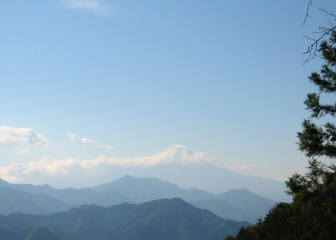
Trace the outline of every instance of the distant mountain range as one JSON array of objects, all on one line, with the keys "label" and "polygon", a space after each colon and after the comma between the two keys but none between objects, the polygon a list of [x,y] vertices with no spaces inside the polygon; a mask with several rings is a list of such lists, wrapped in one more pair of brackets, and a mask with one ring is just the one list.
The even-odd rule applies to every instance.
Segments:
[{"label": "distant mountain range", "polygon": [[48,214],[67,210],[73,206],[58,199],[55,199],[43,194],[33,194],[23,191],[17,190],[13,188],[7,187],[0,187],[0,214],[10,214],[18,212],[25,213],[44,214]]},{"label": "distant mountain range", "polygon": [[[8,216],[0,216],[0,234],[5,239],[49,240],[72,239],[105,240],[146,240],[150,239],[171,240],[214,240],[223,239],[227,236],[236,234],[239,229],[243,226],[247,226],[248,222],[237,222],[220,218],[208,211],[199,209],[187,203],[180,199],[175,198],[170,200],[159,200],[148,202],[141,204],[122,204],[106,208],[93,205],[89,206],[85,205],[78,208],[74,208],[68,211],[45,216],[40,215],[16,214]],[[35,234],[34,238],[29,234]]]},{"label": "distant mountain range", "polygon": [[231,219],[239,221],[247,221],[254,222],[259,218],[264,216],[275,203],[274,201],[260,196],[244,189],[236,190],[231,190],[225,193],[219,194],[214,194],[201,190],[195,188],[186,190],[179,187],[175,184],[159,180],[155,178],[137,178],[127,175],[122,178],[110,183],[104,184],[93,188],[94,190],[101,191],[113,189],[117,190],[123,194],[134,202],[139,203],[157,199],[178,197],[187,201],[198,207],[210,210],[211,211],[221,217],[227,219]]},{"label": "distant mountain range", "polygon": [[221,217],[225,219],[230,219],[238,221],[248,221],[253,223],[259,218],[265,215],[268,211],[276,203],[271,200],[257,195],[243,189],[239,190],[232,190],[225,193],[216,195],[199,189],[183,189],[173,183],[165,182],[155,178],[138,178],[127,175],[117,180],[91,188],[83,189],[56,189],[47,185],[11,184],[4,181],[0,181],[0,213],[5,214],[17,213],[48,214],[68,210],[73,207],[85,204],[94,204],[102,206],[109,206],[125,202],[132,203],[141,203],[149,201],[161,199],[180,198],[191,203],[197,207],[209,210]]},{"label": "distant mountain range", "polygon": [[130,175],[137,177],[154,177],[166,181],[175,183],[182,187],[187,189],[192,188],[202,189],[209,192],[216,193],[222,193],[234,189],[246,189],[257,194],[271,199],[276,202],[281,201],[290,201],[290,197],[285,193],[286,187],[284,182],[274,180],[260,177],[256,177],[234,172],[225,167],[221,162],[201,152],[197,152],[189,148],[182,145],[177,145],[170,148],[165,151],[146,158],[137,159],[138,163],[142,161],[147,164],[142,167],[137,166],[114,166],[113,176]]},{"label": "distant mountain range", "polygon": [[210,199],[199,200],[191,202],[194,206],[206,209],[210,211],[223,218],[236,220],[239,221],[248,221],[254,223],[260,218],[265,216],[272,207],[275,206],[275,202],[269,199],[262,197],[244,189],[238,190],[234,189],[225,193],[219,194]]},{"label": "distant mountain range", "polygon": [[175,183],[186,189],[193,188],[202,189],[209,192],[219,194],[234,189],[246,189],[257,194],[271,199],[276,202],[281,201],[290,201],[290,199],[285,193],[286,187],[284,182],[269,179],[260,177],[255,177],[231,171],[227,168],[219,161],[213,158],[209,157],[203,152],[197,152],[191,149],[181,145],[176,145],[164,151],[150,156],[125,159],[112,157],[101,157],[94,159],[84,160],[71,158],[61,159],[53,159],[45,158],[38,161],[27,164],[20,164],[20,167],[14,165],[0,168],[0,172],[7,173],[2,176],[9,179],[16,179],[21,182],[49,183],[58,187],[69,187],[70,183],[72,187],[83,188],[91,187],[103,183],[117,180],[125,175],[129,175],[137,177],[154,177],[166,181]]},{"label": "distant mountain range", "polygon": [[186,201],[192,201],[211,198],[215,195],[205,191],[193,188],[188,190],[180,188],[178,185],[160,180],[156,178],[140,177],[134,177],[127,175],[115,181],[97,186],[92,188],[93,189],[100,192],[113,189],[118,191],[125,195],[129,199],[133,202],[139,203],[159,199],[164,199],[178,197],[183,199]]},{"label": "distant mountain range", "polygon": [[[118,191],[113,189],[109,189],[105,191],[99,192],[89,188],[85,189],[76,189],[72,188],[62,189],[57,189],[53,188],[48,185],[43,185],[21,184],[13,184],[0,180],[0,187],[5,187],[13,189],[20,190],[27,193],[34,194],[38,194],[50,197],[50,198],[57,199],[63,202],[68,204],[67,210],[68,209],[74,206],[78,206],[84,204],[96,204],[102,206],[109,206],[117,204],[124,202],[131,202],[127,197]],[[1,200],[1,194],[0,197]]]}]

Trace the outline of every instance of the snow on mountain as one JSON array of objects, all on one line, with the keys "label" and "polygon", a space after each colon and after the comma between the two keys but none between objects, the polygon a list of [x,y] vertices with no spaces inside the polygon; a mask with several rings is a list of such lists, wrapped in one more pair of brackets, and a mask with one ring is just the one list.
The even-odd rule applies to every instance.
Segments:
[{"label": "snow on mountain", "polygon": [[205,153],[201,152],[197,152],[185,146],[181,145],[176,145],[172,147],[164,151],[165,152],[158,153],[146,159],[144,157],[143,162],[145,166],[151,166],[159,164],[170,164],[174,163],[181,164],[197,164],[208,163],[213,164],[219,166],[221,166],[220,162],[217,161],[213,158],[206,156]]}]

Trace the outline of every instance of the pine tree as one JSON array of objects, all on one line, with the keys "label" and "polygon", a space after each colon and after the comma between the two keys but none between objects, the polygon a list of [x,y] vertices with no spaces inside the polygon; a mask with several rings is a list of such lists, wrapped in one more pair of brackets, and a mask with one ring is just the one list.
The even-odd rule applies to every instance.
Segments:
[{"label": "pine tree", "polygon": [[[318,88],[318,92],[308,94],[305,104],[307,108],[311,113],[311,119],[305,119],[303,123],[303,131],[298,133],[299,143],[299,149],[305,153],[309,157],[326,157],[334,160],[336,156],[336,127],[333,121],[336,116],[336,102],[334,99],[336,92],[336,35],[335,26],[325,31],[324,35],[329,35],[329,40],[322,42],[318,50],[321,54],[322,59],[326,61],[322,68],[320,72],[321,73],[313,72],[309,78],[311,82],[315,84]],[[325,103],[321,101],[328,101],[326,100],[334,101],[330,103]],[[320,124],[316,122],[325,122]]]}]

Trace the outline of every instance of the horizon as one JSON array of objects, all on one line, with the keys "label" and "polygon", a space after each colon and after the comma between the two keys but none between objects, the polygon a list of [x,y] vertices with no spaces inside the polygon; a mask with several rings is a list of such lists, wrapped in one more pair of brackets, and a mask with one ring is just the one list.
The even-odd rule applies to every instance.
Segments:
[{"label": "horizon", "polygon": [[[240,195],[242,192],[246,192],[255,196],[261,197],[272,201],[275,203],[277,201],[266,196],[261,195],[251,191],[243,187],[244,188],[232,188],[226,191],[218,193],[214,193],[200,188],[190,187],[192,188],[185,188],[176,183],[162,180],[157,177],[149,177],[139,176],[141,177],[134,176],[127,174],[126,174],[121,177],[114,180],[87,187],[78,187],[80,188],[72,187],[58,188],[48,184],[44,184],[24,183],[11,183],[4,180],[0,178],[0,181],[11,184],[13,186],[17,185],[15,184],[22,185],[32,185],[37,187],[42,186],[46,186],[52,188],[56,190],[67,190],[71,189],[76,190],[83,190],[92,189],[96,191],[96,187],[97,188],[107,185],[108,189],[109,188],[109,184],[118,182],[123,181],[126,179],[129,180],[129,179],[138,181],[145,180],[153,180],[156,182],[167,184],[171,185],[185,191],[195,190],[208,193],[214,196],[219,196],[223,194],[235,192],[240,192]],[[183,198],[179,197],[175,197],[173,198],[178,198],[183,200]],[[99,192],[103,191],[104,193],[104,190],[99,190],[97,191]],[[145,183],[148,184],[148,182]]]}]

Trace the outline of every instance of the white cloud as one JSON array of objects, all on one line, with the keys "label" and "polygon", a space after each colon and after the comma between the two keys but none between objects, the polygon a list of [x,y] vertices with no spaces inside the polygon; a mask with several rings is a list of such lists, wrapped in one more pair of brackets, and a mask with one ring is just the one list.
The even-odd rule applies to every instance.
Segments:
[{"label": "white cloud", "polygon": [[97,14],[102,15],[110,15],[112,14],[112,10],[110,6],[108,6],[105,4],[100,0],[64,0],[69,8],[82,9],[86,9],[91,11]]},{"label": "white cloud", "polygon": [[19,155],[29,154],[30,153],[30,149],[28,148],[18,148],[17,151],[17,153],[21,154]]},{"label": "white cloud", "polygon": [[247,164],[239,165],[233,164],[228,167],[231,170],[235,172],[251,175],[255,175],[255,174],[257,171],[258,170],[255,164],[253,163],[249,163]]},{"label": "white cloud", "polygon": [[[91,178],[96,178],[103,177],[104,174],[110,176],[111,173],[118,172],[121,168],[130,167],[139,167],[144,168],[159,165],[165,165],[173,163],[184,164],[195,164],[210,163],[218,166],[219,163],[212,158],[205,156],[204,153],[195,152],[182,146],[175,146],[165,151],[151,156],[125,159],[101,156],[100,157],[88,160],[84,160],[75,158],[69,158],[57,159],[45,157],[38,161],[31,162],[27,163],[13,164],[6,166],[0,168],[0,178],[13,182],[32,182],[36,181],[40,183],[46,183],[53,179],[58,184],[63,180],[72,181]],[[181,160],[186,158],[186,162]],[[76,179],[72,178],[76,175]]]},{"label": "white cloud", "polygon": [[103,146],[102,147],[110,151],[114,151],[114,148],[111,146],[107,144]]},{"label": "white cloud", "polygon": [[73,142],[88,146],[92,146],[96,144],[95,143],[93,140],[83,137],[85,138],[81,138],[76,135],[72,133],[68,133],[68,135],[71,141],[73,141]]},{"label": "white cloud", "polygon": [[29,147],[33,146],[40,147],[48,147],[48,143],[47,139],[37,132],[30,128],[18,128],[5,126],[1,126],[3,127],[0,127],[0,146],[2,145],[3,146],[12,147],[16,148],[17,152],[21,154],[25,154],[30,152]]}]

